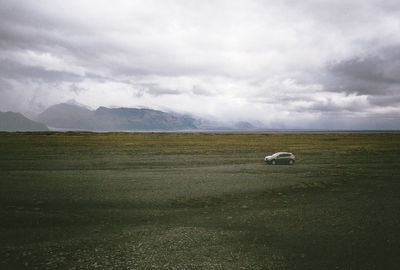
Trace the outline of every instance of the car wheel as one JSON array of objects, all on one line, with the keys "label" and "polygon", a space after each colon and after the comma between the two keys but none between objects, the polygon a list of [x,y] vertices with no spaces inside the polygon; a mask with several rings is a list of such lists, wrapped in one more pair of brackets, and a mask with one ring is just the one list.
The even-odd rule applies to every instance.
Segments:
[{"label": "car wheel", "polygon": [[272,160],[271,164],[274,165],[276,165],[276,161],[274,160]]},{"label": "car wheel", "polygon": [[294,161],[293,160],[289,160],[289,165],[293,165],[294,163]]}]

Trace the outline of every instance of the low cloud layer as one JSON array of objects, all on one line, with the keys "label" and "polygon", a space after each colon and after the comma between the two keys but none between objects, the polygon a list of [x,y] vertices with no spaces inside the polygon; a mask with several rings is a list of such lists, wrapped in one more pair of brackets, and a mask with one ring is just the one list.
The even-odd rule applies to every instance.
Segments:
[{"label": "low cloud layer", "polygon": [[0,0],[0,111],[17,111],[33,116],[51,105],[73,99],[92,108],[103,106],[146,107],[179,112],[222,121],[249,121],[268,128],[400,129],[400,4],[396,1],[361,0],[309,1],[191,1],[172,0],[168,1],[47,1]]}]

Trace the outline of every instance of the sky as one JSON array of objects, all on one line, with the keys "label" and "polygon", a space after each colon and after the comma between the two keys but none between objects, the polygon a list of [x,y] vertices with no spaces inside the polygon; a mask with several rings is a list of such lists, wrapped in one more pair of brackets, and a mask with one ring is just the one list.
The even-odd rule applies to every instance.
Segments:
[{"label": "sky", "polygon": [[0,111],[15,111],[33,117],[52,105],[72,101],[94,109],[100,106],[113,107],[142,107],[187,114],[206,119],[229,122],[245,121],[267,128],[334,129],[400,129],[400,0],[305,0],[299,1],[279,0],[213,0],[130,0],[42,1],[0,0]]}]

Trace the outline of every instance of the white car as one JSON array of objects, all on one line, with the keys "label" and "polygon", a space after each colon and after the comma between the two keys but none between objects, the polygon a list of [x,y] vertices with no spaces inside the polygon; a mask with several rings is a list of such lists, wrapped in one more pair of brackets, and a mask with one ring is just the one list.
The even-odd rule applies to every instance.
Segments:
[{"label": "white car", "polygon": [[295,157],[292,153],[286,152],[278,152],[274,154],[269,156],[267,156],[263,159],[266,163],[274,165],[279,164],[286,164],[293,165],[295,162]]}]

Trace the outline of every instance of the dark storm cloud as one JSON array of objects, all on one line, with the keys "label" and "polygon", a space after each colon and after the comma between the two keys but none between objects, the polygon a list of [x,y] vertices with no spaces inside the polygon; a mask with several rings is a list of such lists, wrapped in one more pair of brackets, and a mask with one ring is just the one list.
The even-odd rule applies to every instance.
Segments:
[{"label": "dark storm cloud", "polygon": [[153,96],[168,95],[178,95],[182,93],[181,91],[171,89],[163,88],[162,88],[157,85],[153,85],[155,86],[151,86],[146,89],[146,93]]},{"label": "dark storm cloud", "polygon": [[356,57],[340,62],[329,65],[327,69],[327,73],[324,82],[327,91],[333,91],[351,93],[355,93],[361,95],[387,95],[395,93],[400,93],[400,46],[393,46],[395,47],[382,48],[376,54],[363,57]]},{"label": "dark storm cloud", "polygon": [[[108,39],[89,20],[85,20],[84,10],[80,9],[73,5],[69,6],[54,2],[54,6],[45,2],[17,1],[0,1],[0,53],[10,58],[16,54],[24,54],[31,52],[38,54],[50,54],[56,58],[65,59],[69,59],[72,68],[85,68],[91,70],[87,77],[99,79],[102,75],[97,75],[94,67],[103,65],[105,69],[112,69],[115,62],[111,60],[102,62],[101,57],[104,55],[115,55],[124,53],[122,48]],[[74,21],[72,14],[77,14]],[[55,8],[58,4],[60,8]]]},{"label": "dark storm cloud", "polygon": [[12,50],[21,49],[32,49],[37,47],[38,43],[42,43],[46,40],[39,33],[40,29],[45,29],[54,24],[47,21],[48,22],[43,22],[43,16],[39,16],[36,12],[29,11],[29,4],[25,5],[20,5],[7,1],[1,1],[0,16],[0,48]]},{"label": "dark storm cloud", "polygon": [[47,70],[40,66],[28,66],[9,60],[0,60],[0,76],[7,79],[13,79],[19,81],[30,80],[50,82],[78,82],[82,80],[82,77],[73,73],[63,71]]},{"label": "dark storm cloud", "polygon": [[[59,51],[59,52],[74,48],[72,38],[78,26],[68,22],[61,17],[52,17],[51,14],[45,12],[36,7],[37,3],[33,2],[7,1],[2,1],[0,11],[0,48],[6,51],[31,50],[40,52]],[[83,35],[85,26],[81,25],[79,31]]]},{"label": "dark storm cloud", "polygon": [[[42,3],[19,1],[0,1],[0,50],[5,56],[10,53],[32,51],[36,53],[49,53],[57,57],[69,56],[71,64],[91,70],[87,74],[89,78],[114,81],[116,77],[123,76],[127,77],[138,76],[162,76],[173,77],[178,76],[203,75],[212,72],[225,76],[230,75],[224,70],[211,70],[209,65],[192,61],[190,56],[183,60],[175,44],[165,45],[163,38],[171,38],[166,34],[159,37],[146,36],[145,28],[153,29],[147,25],[138,30],[139,27],[135,27],[136,22],[135,14],[130,18],[132,22],[129,26],[128,32],[116,40],[113,31],[115,26],[111,25],[112,30],[108,29],[107,18],[98,27],[89,18],[85,19],[86,10],[62,10],[62,6],[58,11],[62,16],[53,13]],[[76,13],[75,20],[72,20],[68,13]],[[103,71],[101,75],[95,72],[99,68]],[[144,23],[139,20],[140,24]]]},{"label": "dark storm cloud", "polygon": [[378,107],[396,106],[400,107],[400,91],[397,92],[399,92],[398,95],[379,96],[369,96],[368,99],[369,103],[373,105],[380,106]]}]

